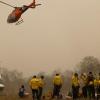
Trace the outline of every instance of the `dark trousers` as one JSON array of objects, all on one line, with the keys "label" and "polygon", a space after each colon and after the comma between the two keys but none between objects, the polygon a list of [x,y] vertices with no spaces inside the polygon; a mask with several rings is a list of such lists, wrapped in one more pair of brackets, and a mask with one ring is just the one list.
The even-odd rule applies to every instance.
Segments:
[{"label": "dark trousers", "polygon": [[43,89],[42,87],[39,87],[39,96],[38,94],[39,100],[41,100]]},{"label": "dark trousers", "polygon": [[96,90],[97,92],[97,100],[99,100],[100,98],[100,86],[97,86]]},{"label": "dark trousers", "polygon": [[72,86],[72,90],[73,100],[74,100],[78,99],[79,95],[79,86]]},{"label": "dark trousers", "polygon": [[39,99],[38,96],[38,89],[32,89],[32,92],[33,100],[35,100],[35,96],[37,99],[38,100]]},{"label": "dark trousers", "polygon": [[82,93],[84,98],[87,98],[87,86],[83,86],[85,87],[82,87]]},{"label": "dark trousers", "polygon": [[94,85],[89,85],[88,88],[88,92],[90,100],[91,98],[95,99],[95,90]]},{"label": "dark trousers", "polygon": [[61,85],[54,85],[53,94],[53,99],[56,95],[59,99],[60,88],[61,90]]}]

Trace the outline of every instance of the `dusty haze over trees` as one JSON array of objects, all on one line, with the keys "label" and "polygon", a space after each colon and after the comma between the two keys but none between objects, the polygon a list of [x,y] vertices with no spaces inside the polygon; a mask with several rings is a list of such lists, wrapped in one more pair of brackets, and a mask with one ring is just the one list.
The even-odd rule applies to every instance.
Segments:
[{"label": "dusty haze over trees", "polygon": [[84,58],[83,59],[78,65],[77,68],[80,72],[85,72],[85,73],[89,71],[91,71],[95,73],[99,73],[100,69],[100,60],[92,56],[88,56]]},{"label": "dusty haze over trees", "polygon": [[[11,71],[5,68],[1,68],[0,71],[2,74],[2,78],[4,85],[5,83],[5,87],[4,92],[8,95],[13,95],[17,96],[19,88],[23,83],[25,86],[27,91],[30,92],[29,81],[30,80],[32,76],[26,78],[24,77],[22,72],[18,72],[17,70],[13,70]],[[50,91],[48,90],[52,91],[53,87],[52,83],[52,79],[55,73],[58,72],[62,75],[63,79],[63,86],[62,91],[65,93],[71,89],[71,79],[73,72],[73,71],[66,70],[65,72],[60,72],[60,70],[55,70],[55,71],[48,75],[48,74],[45,73],[47,72],[40,72],[37,74],[38,76],[43,75],[45,76],[45,80],[46,84],[44,90],[44,92]],[[88,73],[87,72],[91,71],[95,73],[98,73],[100,70],[100,63],[99,59],[96,58],[92,56],[88,56],[84,58],[83,57],[82,61],[79,62],[76,67],[74,72],[82,73],[84,72]]]}]

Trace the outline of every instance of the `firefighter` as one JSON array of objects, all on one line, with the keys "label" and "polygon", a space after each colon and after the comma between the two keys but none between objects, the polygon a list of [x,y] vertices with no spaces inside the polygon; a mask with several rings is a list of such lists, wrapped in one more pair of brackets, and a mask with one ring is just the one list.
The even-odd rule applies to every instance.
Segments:
[{"label": "firefighter", "polygon": [[95,85],[96,89],[97,99],[98,100],[100,99],[100,73],[97,77],[97,79],[95,79]]},{"label": "firefighter", "polygon": [[61,75],[57,73],[54,77],[53,80],[54,89],[53,90],[53,99],[56,95],[58,99],[60,96],[59,94],[62,86],[62,79]]},{"label": "firefighter", "polygon": [[87,77],[86,73],[83,73],[81,76],[83,86],[82,87],[82,93],[84,98],[87,98]]},{"label": "firefighter", "polygon": [[42,95],[43,91],[44,83],[45,85],[44,80],[44,76],[41,76],[39,80],[39,93],[38,97],[39,95],[39,100],[41,100]]},{"label": "firefighter", "polygon": [[37,100],[39,100],[38,93],[39,93],[38,89],[39,91],[39,80],[36,76],[35,74],[31,80],[30,80],[29,84],[31,88],[32,92],[33,100],[35,100],[35,98],[36,96]]},{"label": "firefighter", "polygon": [[92,72],[89,72],[89,73],[87,77],[87,81],[88,87],[87,87],[90,100],[91,98],[94,99],[95,99],[95,93],[94,80],[95,79]]},{"label": "firefighter", "polygon": [[74,100],[78,99],[79,95],[79,91],[80,85],[78,75],[76,72],[72,77],[72,92],[73,100]]}]

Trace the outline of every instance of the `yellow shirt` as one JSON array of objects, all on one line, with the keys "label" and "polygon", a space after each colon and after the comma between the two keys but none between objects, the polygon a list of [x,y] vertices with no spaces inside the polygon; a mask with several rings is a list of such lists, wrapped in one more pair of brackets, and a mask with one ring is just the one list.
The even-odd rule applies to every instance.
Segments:
[{"label": "yellow shirt", "polygon": [[99,79],[95,79],[94,82],[95,87],[96,86],[100,86],[100,80]]},{"label": "yellow shirt", "polygon": [[97,86],[98,82],[98,80],[96,78],[94,81],[94,86]]},{"label": "yellow shirt", "polygon": [[73,76],[72,79],[72,85],[75,86],[79,86],[79,79],[77,77]]},{"label": "yellow shirt", "polygon": [[55,76],[53,80],[53,84],[57,85],[61,85],[62,83],[62,79],[60,75],[59,76]]},{"label": "yellow shirt", "polygon": [[39,81],[39,87],[43,87],[45,83],[44,84],[44,80],[40,78]]},{"label": "yellow shirt", "polygon": [[39,79],[37,78],[32,78],[29,83],[31,88],[34,89],[38,89],[39,87]]}]

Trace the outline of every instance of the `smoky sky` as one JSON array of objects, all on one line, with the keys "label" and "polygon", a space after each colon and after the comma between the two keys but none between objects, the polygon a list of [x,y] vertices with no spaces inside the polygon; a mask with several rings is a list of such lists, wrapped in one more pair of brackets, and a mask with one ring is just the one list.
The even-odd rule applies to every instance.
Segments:
[{"label": "smoky sky", "polygon": [[[24,21],[23,23],[17,26],[14,24],[7,24],[7,16],[12,12],[13,8],[11,8],[2,4],[0,4],[0,52],[0,58],[1,66],[5,67],[9,69],[16,69],[23,72],[25,76],[26,75],[30,75],[34,73],[37,73],[41,71],[44,72],[49,73],[55,70],[56,69],[60,69],[63,71],[67,70],[72,69],[86,56],[92,56],[96,57],[100,60],[100,0],[38,0],[35,2],[43,4],[35,9],[30,9],[22,15],[22,17]],[[31,0],[2,0],[4,1],[11,4],[15,6],[21,6],[24,4],[28,4],[32,2]]]}]

